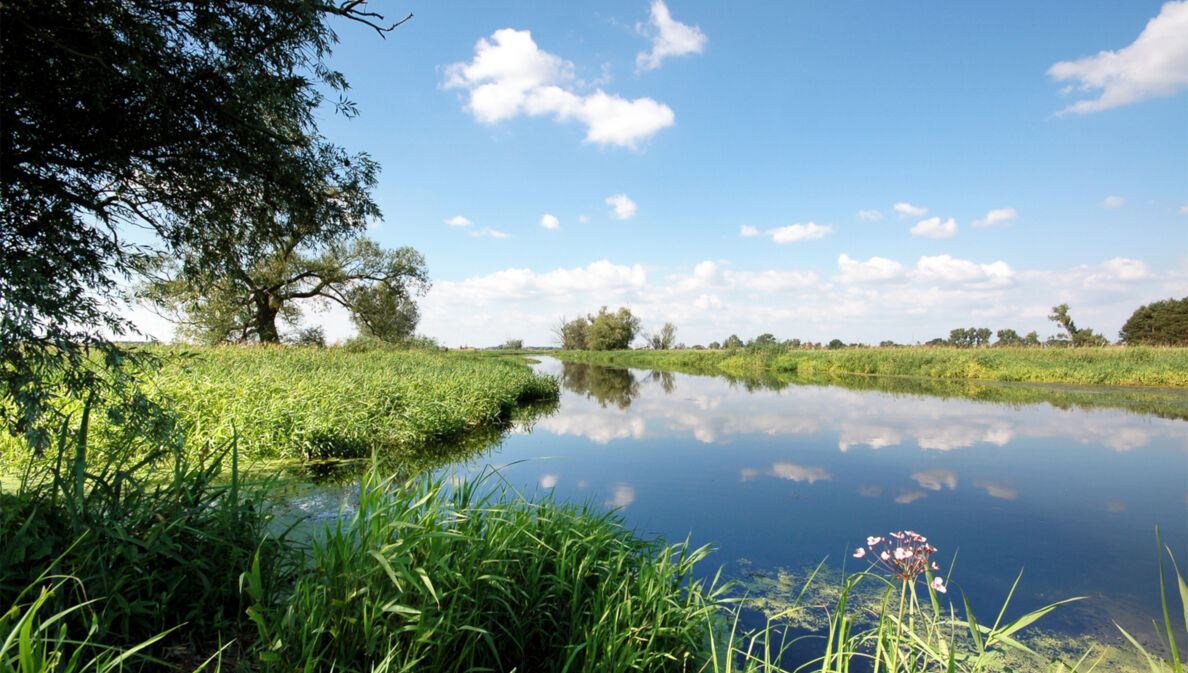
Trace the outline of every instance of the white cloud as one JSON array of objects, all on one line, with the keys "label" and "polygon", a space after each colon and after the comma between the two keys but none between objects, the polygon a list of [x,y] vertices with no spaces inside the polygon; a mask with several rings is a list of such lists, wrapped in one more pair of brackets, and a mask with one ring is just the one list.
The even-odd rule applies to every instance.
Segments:
[{"label": "white cloud", "polygon": [[715,294],[702,294],[695,300],[694,305],[696,308],[703,311],[712,309],[717,310],[723,308],[723,301]]},{"label": "white cloud", "polygon": [[626,194],[618,194],[606,198],[605,203],[614,207],[612,214],[616,219],[623,220],[629,219],[635,215],[637,211],[637,204],[630,199]]},{"label": "white cloud", "polygon": [[883,213],[878,210],[860,210],[857,214],[858,220],[869,221],[878,221],[883,219]]},{"label": "white cloud", "polygon": [[820,239],[832,232],[832,225],[823,226],[810,222],[806,224],[795,224],[774,229],[768,231],[776,243],[791,243],[806,240]]},{"label": "white cloud", "polygon": [[975,480],[972,485],[977,488],[984,489],[991,497],[1008,500],[1015,500],[1018,496],[1018,490],[1002,484],[981,480]]},{"label": "white cloud", "polygon": [[472,221],[461,215],[458,215],[444,221],[445,223],[451,226],[462,227],[471,225]]},{"label": "white cloud", "polygon": [[1103,262],[1101,266],[1106,273],[1113,279],[1124,281],[1144,280],[1151,276],[1147,265],[1142,261],[1128,258],[1118,257]]},{"label": "white cloud", "polygon": [[647,273],[641,265],[627,266],[614,264],[605,259],[583,267],[538,273],[528,269],[509,269],[456,282],[440,281],[434,284],[430,294],[434,301],[464,305],[470,302],[485,302],[495,300],[517,300],[545,296],[562,296],[578,293],[588,293],[596,297],[625,291],[642,289],[647,283]]},{"label": "white cloud", "polygon": [[485,227],[482,229],[471,232],[471,236],[479,237],[488,236],[499,239],[505,239],[509,237],[507,233],[493,229],[489,227]]},{"label": "white cloud", "polygon": [[1123,207],[1125,203],[1125,198],[1118,196],[1108,196],[1100,203],[1101,207],[1108,209],[1119,209]]},{"label": "white cloud", "polygon": [[586,142],[635,148],[641,140],[674,123],[675,114],[665,105],[647,97],[630,100],[598,90],[584,96],[573,91],[576,85],[573,64],[540,49],[529,32],[506,28],[495,31],[490,40],[483,38],[476,43],[474,59],[468,63],[454,63],[446,68],[443,88],[465,89],[469,94],[468,109],[480,122],[491,124],[525,114],[532,116],[551,115],[559,122],[575,120],[587,126]]},{"label": "white cloud", "polygon": [[924,256],[920,258],[912,275],[915,280],[927,283],[941,283],[992,286],[1001,286],[1010,284],[1015,279],[1015,271],[1005,262],[1000,260],[990,264],[980,264],[967,260],[954,258],[946,253],[938,256]]},{"label": "white cloud", "polygon": [[701,54],[707,41],[705,34],[696,26],[689,26],[673,19],[663,0],[653,0],[649,25],[655,31],[646,29],[642,25],[636,26],[642,33],[652,33],[652,48],[650,52],[640,52],[636,58],[638,70],[648,70],[658,68],[664,58],[694,53]]},{"label": "white cloud", "polygon": [[842,283],[853,283],[890,280],[902,277],[905,269],[901,263],[885,258],[875,256],[864,262],[851,258],[843,252],[838,259],[838,266],[841,273],[835,278]]},{"label": "white cloud", "polygon": [[554,488],[558,481],[560,475],[556,474],[543,474],[539,480],[539,485],[543,488],[549,489]]},{"label": "white cloud", "polygon": [[560,229],[559,219],[551,214],[546,213],[540,220],[540,225],[547,229]]},{"label": "white cloud", "polygon": [[898,504],[909,504],[917,500],[928,497],[926,493],[921,491],[911,491],[901,490],[901,494],[894,499],[894,502]]},{"label": "white cloud", "polygon": [[1165,3],[1157,16],[1151,19],[1134,43],[1117,51],[1106,50],[1074,61],[1057,62],[1047,73],[1057,81],[1075,81],[1067,90],[1100,91],[1098,99],[1076,101],[1058,114],[1070,112],[1081,114],[1108,109],[1153,98],[1171,96],[1188,84],[1188,1]]},{"label": "white cloud", "polygon": [[792,463],[782,462],[773,464],[769,474],[773,476],[798,482],[806,481],[810,484],[820,481],[831,481],[834,475],[820,466],[803,466]]},{"label": "white cloud", "polygon": [[591,220],[590,219],[589,217],[583,214],[578,216],[578,221],[581,223],[587,223]]},{"label": "white cloud", "polygon": [[820,225],[810,222],[806,224],[795,224],[761,231],[756,227],[749,225],[742,225],[740,229],[740,235],[746,237],[753,237],[763,235],[771,236],[775,243],[793,243],[808,240],[820,239],[833,232],[832,225]]},{"label": "white cloud", "polygon": [[1002,209],[993,209],[989,211],[984,219],[978,220],[974,220],[972,224],[975,227],[987,227],[1002,223],[1009,223],[1018,218],[1017,210],[1013,208],[1004,208]]},{"label": "white cloud", "polygon": [[924,215],[928,212],[927,208],[915,206],[906,202],[901,202],[894,204],[893,209],[898,212],[901,218],[910,217],[919,217]]},{"label": "white cloud", "polygon": [[931,238],[948,238],[954,236],[957,231],[957,224],[953,218],[943,221],[938,217],[933,217],[919,222],[914,226],[910,230],[913,235]]}]

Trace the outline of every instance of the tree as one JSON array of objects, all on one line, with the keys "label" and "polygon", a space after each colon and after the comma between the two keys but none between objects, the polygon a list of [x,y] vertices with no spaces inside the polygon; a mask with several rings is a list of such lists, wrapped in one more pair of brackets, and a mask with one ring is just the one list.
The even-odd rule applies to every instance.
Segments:
[{"label": "tree", "polygon": [[565,350],[587,350],[587,335],[589,323],[585,317],[580,316],[571,321],[566,321],[563,316],[553,330],[561,348]]},{"label": "tree", "polygon": [[1037,331],[1033,330],[1028,333],[1023,339],[1022,345],[1031,347],[1035,347],[1040,345],[1039,335]]},{"label": "tree", "polygon": [[1188,346],[1188,296],[1179,300],[1169,299],[1158,301],[1142,306],[1131,315],[1119,332],[1119,340],[1127,344],[1165,345],[1172,346]]},{"label": "tree", "polygon": [[721,348],[721,344],[717,341],[713,341],[709,343],[707,347],[708,349],[717,350]]},{"label": "tree", "polygon": [[753,350],[769,348],[778,344],[779,343],[772,333],[765,333],[756,337],[747,343],[746,347]]},{"label": "tree", "polygon": [[327,94],[338,93],[337,109],[352,115],[355,107],[343,97],[346,80],[324,62],[336,38],[326,21],[332,16],[362,22],[386,32],[360,2],[274,0],[265,7],[251,0],[93,0],[86,2],[16,0],[0,3],[3,79],[0,110],[0,374],[4,395],[17,404],[0,404],[6,419],[33,419],[57,391],[61,377],[81,385],[106,375],[86,369],[88,348],[101,348],[109,365],[121,359],[117,349],[102,336],[102,329],[120,335],[130,328],[113,309],[119,281],[131,270],[124,232],[130,226],[147,227],[169,248],[184,243],[218,257],[218,228],[248,226],[232,216],[240,205],[259,197],[297,217],[326,208],[324,165],[330,156],[336,166],[346,166],[347,154],[319,139],[314,116]]},{"label": "tree", "polygon": [[[361,335],[389,343],[400,343],[406,341],[412,336],[420,317],[419,310],[406,285],[397,279],[389,282],[379,281],[354,285],[347,290],[345,303],[351,311],[351,318]],[[419,279],[413,282],[415,290],[419,291],[424,287]]]},{"label": "tree", "polygon": [[967,329],[963,328],[957,328],[950,331],[949,344],[955,347],[961,348],[965,348],[972,345],[972,338]]},{"label": "tree", "polygon": [[523,339],[508,339],[500,348],[504,350],[519,350],[523,349]]},{"label": "tree", "polygon": [[182,334],[206,343],[257,341],[264,343],[279,343],[278,318],[293,323],[302,315],[297,303],[303,300],[333,301],[349,310],[362,335],[396,343],[413,332],[419,315],[411,295],[425,292],[429,283],[421,255],[409,247],[388,252],[366,238],[326,241],[332,228],[322,229],[296,229],[255,256],[256,246],[228,239],[226,253],[220,264],[203,263],[197,250],[186,250],[180,261],[157,255],[143,271],[152,276],[138,294],[180,325]]},{"label": "tree", "polygon": [[845,347],[845,343],[839,339],[835,338],[826,344],[828,349],[833,350],[841,349]]},{"label": "tree", "polygon": [[673,348],[675,341],[676,328],[672,323],[666,322],[660,330],[654,334],[646,335],[645,338],[649,347],[655,350],[668,350]]},{"label": "tree", "polygon": [[[1080,347],[1095,347],[1108,345],[1108,341],[1103,335],[1096,333],[1091,329],[1085,328],[1077,328],[1069,313],[1069,304],[1062,304],[1053,307],[1053,313],[1047,318],[1057,323],[1067,332],[1069,345]],[[1053,345],[1064,345],[1055,342],[1064,341],[1060,338],[1053,340]]]},{"label": "tree", "polygon": [[621,307],[614,313],[608,312],[607,307],[603,306],[597,315],[588,316],[589,326],[587,332],[587,341],[586,345],[589,350],[619,350],[628,348],[638,332],[640,322],[627,307]]},{"label": "tree", "polygon": [[732,334],[723,342],[722,347],[725,349],[730,350],[742,348],[744,344],[740,338],[736,334]]},{"label": "tree", "polygon": [[1017,346],[1022,344],[1023,340],[1014,329],[1002,329],[997,331],[996,335],[997,339],[996,346]]}]

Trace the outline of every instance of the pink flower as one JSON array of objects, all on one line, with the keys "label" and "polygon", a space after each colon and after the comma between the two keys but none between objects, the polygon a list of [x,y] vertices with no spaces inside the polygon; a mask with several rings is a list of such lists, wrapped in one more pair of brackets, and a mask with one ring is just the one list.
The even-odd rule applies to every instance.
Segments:
[{"label": "pink flower", "polygon": [[880,555],[880,558],[884,561],[886,561],[890,559],[890,555],[887,551],[883,551]]},{"label": "pink flower", "polygon": [[946,593],[947,589],[944,585],[943,579],[939,577],[935,577],[931,584],[931,588],[940,593]]},{"label": "pink flower", "polygon": [[935,571],[939,571],[939,566],[936,562],[932,562],[931,567],[931,569]]},{"label": "pink flower", "polygon": [[902,547],[897,547],[894,552],[895,560],[900,561],[913,557],[913,553],[910,549],[906,549]]},{"label": "pink flower", "polygon": [[866,553],[866,549],[859,547],[853,555],[854,558],[858,558],[860,559],[864,557]]},{"label": "pink flower", "polygon": [[881,537],[868,536],[867,541],[867,546],[873,547],[879,543],[884,539]]}]

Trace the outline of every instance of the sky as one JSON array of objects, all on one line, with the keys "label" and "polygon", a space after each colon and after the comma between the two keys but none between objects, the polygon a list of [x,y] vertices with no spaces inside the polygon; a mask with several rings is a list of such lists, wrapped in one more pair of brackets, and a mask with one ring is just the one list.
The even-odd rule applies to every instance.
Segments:
[{"label": "sky", "polygon": [[[391,22],[415,14],[385,37],[358,23],[334,23],[340,41],[328,63],[345,75],[360,114],[349,119],[326,109],[318,121],[322,133],[352,152],[367,152],[383,166],[375,196],[384,216],[367,233],[386,247],[412,246],[424,255],[433,286],[421,300],[420,332],[447,346],[493,346],[510,339],[548,346],[561,319],[628,305],[649,332],[670,321],[688,346],[769,332],[783,340],[919,343],[964,326],[1056,334],[1047,316],[1054,304],[1069,303],[1076,323],[1114,337],[1131,312],[1150,301],[1188,295],[1188,1],[910,2],[723,2],[634,0],[596,2],[370,3]],[[354,333],[342,311],[310,309],[305,324],[321,324],[332,342]],[[138,313],[143,330],[167,340],[169,328]]]}]

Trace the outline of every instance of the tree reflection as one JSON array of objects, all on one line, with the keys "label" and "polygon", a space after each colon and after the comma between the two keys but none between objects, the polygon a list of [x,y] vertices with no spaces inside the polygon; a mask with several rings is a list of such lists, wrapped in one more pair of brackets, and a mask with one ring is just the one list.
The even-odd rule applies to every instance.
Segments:
[{"label": "tree reflection", "polygon": [[[568,362],[562,362],[561,383],[565,389],[597,400],[602,407],[613,405],[621,409],[627,409],[640,393],[640,386],[630,370]],[[673,378],[670,372],[668,377]]]}]

